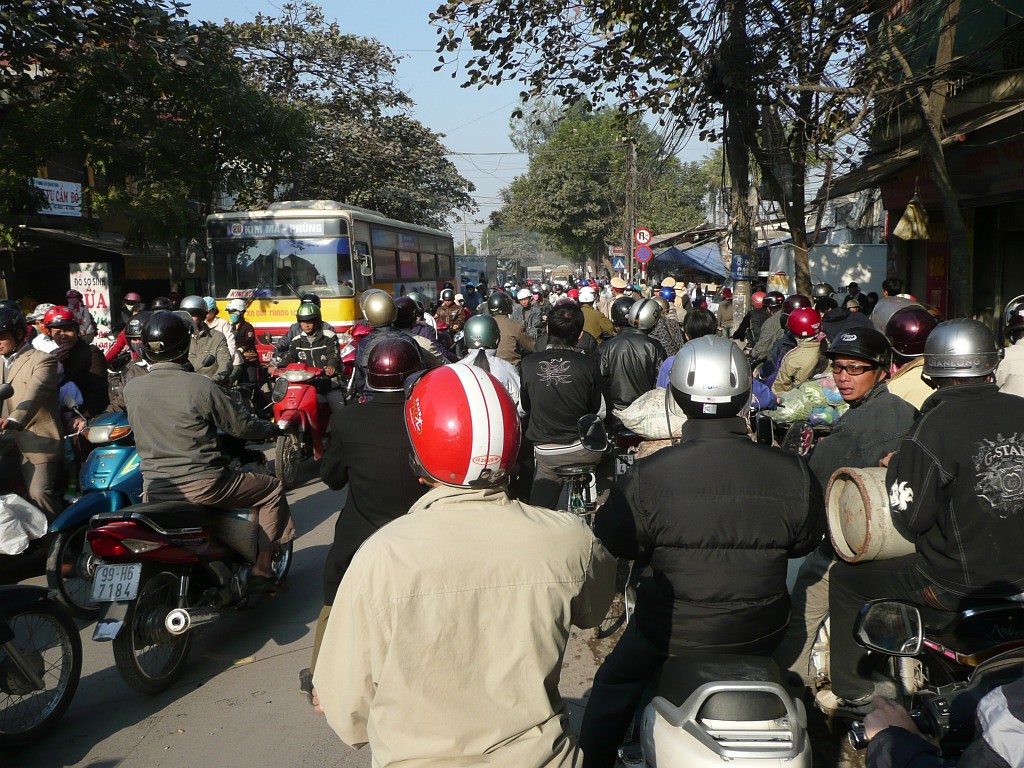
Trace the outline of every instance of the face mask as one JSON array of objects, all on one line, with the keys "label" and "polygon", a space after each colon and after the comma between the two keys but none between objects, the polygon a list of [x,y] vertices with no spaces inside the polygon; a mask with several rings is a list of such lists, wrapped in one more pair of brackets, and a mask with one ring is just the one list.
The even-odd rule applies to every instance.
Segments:
[{"label": "face mask", "polygon": [[230,313],[229,315],[229,319],[232,324],[233,324],[239,321],[240,317],[240,315],[235,313]]}]

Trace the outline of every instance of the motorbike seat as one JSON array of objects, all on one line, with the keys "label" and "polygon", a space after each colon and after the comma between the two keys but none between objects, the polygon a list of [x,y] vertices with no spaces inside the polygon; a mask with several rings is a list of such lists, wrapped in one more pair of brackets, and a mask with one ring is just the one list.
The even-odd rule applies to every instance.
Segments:
[{"label": "motorbike seat", "polygon": [[595,465],[591,464],[577,464],[573,465],[567,465],[555,468],[555,472],[558,476],[563,478],[590,475],[595,471]]},{"label": "motorbike seat", "polygon": [[926,637],[956,652],[966,663],[975,664],[1013,647],[1024,645],[1024,603],[1001,601],[979,605],[954,613],[928,608],[920,609]]},{"label": "motorbike seat", "polygon": [[92,527],[110,522],[134,520],[145,523],[164,534],[183,530],[201,528],[211,525],[217,513],[217,509],[194,504],[184,501],[162,501],[158,502],[149,502],[128,506],[114,512],[101,513],[92,518]]},{"label": "motorbike seat", "polygon": [[[702,685],[710,682],[735,681],[781,682],[781,674],[772,658],[748,655],[705,654],[701,655],[669,657],[662,667],[656,686],[656,695],[663,697],[675,706],[681,706],[686,699]],[[771,693],[756,691],[722,691],[711,695],[700,708],[697,718],[728,721],[749,721],[774,720],[786,715],[786,707],[779,697]]]}]

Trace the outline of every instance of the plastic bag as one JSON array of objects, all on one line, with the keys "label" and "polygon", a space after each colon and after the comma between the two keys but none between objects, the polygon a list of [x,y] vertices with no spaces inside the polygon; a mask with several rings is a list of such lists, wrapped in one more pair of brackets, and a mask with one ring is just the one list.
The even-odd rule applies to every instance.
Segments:
[{"label": "plastic bag", "polygon": [[46,515],[38,508],[15,494],[0,495],[0,555],[17,555],[24,551],[32,540],[40,538],[47,532],[49,524]]},{"label": "plastic bag", "polygon": [[824,406],[828,404],[826,396],[822,386],[816,379],[802,383],[800,387],[805,399],[812,408]]},{"label": "plastic bag", "polygon": [[[618,417],[626,428],[640,435],[647,440],[659,440],[679,436],[682,425],[686,418],[665,388],[656,388],[642,395],[625,409],[614,411],[614,415]],[[668,419],[666,419],[666,398],[668,398]]]},{"label": "plastic bag", "polygon": [[769,412],[770,417],[777,422],[786,424],[802,420],[807,420],[813,407],[807,400],[802,387],[784,393],[779,400],[779,407],[774,411]]}]

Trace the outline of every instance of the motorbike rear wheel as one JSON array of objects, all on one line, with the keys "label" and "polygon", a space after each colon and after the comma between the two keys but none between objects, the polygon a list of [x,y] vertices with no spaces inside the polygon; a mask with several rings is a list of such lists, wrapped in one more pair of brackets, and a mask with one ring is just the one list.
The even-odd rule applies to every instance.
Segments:
[{"label": "motorbike rear wheel", "polygon": [[6,623],[15,635],[10,644],[43,680],[44,689],[37,689],[9,653],[8,644],[0,645],[0,749],[11,749],[34,743],[57,723],[69,706],[79,683],[82,664],[82,647],[78,629],[68,612],[59,604],[46,599],[12,616]]},{"label": "motorbike rear wheel", "polygon": [[290,490],[296,485],[302,456],[302,444],[297,436],[290,434],[279,436],[276,441],[275,462],[275,473],[286,490]]},{"label": "motorbike rear wheel", "polygon": [[51,543],[47,560],[47,584],[55,593],[59,602],[63,605],[77,618],[87,620],[95,619],[99,613],[99,607],[92,599],[91,594],[93,581],[87,570],[87,562],[89,554],[86,536],[88,525],[82,525],[77,527],[59,532]]},{"label": "motorbike rear wheel", "polygon": [[176,636],[170,634],[163,625],[168,612],[177,607],[179,577],[169,572],[162,572],[147,576],[144,572],[137,596],[129,605],[121,632],[113,640],[114,660],[120,675],[129,686],[142,693],[155,694],[168,689],[182,673],[192,642],[192,632]]}]

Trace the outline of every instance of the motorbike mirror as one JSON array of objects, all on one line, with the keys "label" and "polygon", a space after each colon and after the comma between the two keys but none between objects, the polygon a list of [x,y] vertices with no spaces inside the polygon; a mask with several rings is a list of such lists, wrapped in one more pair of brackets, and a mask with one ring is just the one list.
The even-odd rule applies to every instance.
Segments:
[{"label": "motorbike mirror", "polygon": [[890,600],[879,600],[866,603],[862,608],[855,624],[854,632],[856,640],[865,648],[894,656],[915,656],[919,654],[923,641],[923,624],[919,609],[911,604]]},{"label": "motorbike mirror", "polygon": [[215,364],[217,361],[216,357],[212,354],[208,354],[202,359],[201,364],[202,367],[205,368]]},{"label": "motorbike mirror", "polygon": [[282,377],[277,379],[272,389],[271,395],[271,399],[274,404],[280,402],[286,397],[289,382]]},{"label": "motorbike mirror", "polygon": [[64,397],[63,402],[63,406],[69,410],[74,411],[78,409],[78,404],[76,400],[69,395]]},{"label": "motorbike mirror", "polygon": [[608,447],[608,438],[604,423],[597,415],[589,414],[580,418],[578,422],[578,428],[581,444],[589,450],[597,452],[604,452]]},{"label": "motorbike mirror", "polygon": [[8,399],[14,395],[14,389],[12,385],[8,383],[0,384],[0,401]]}]

